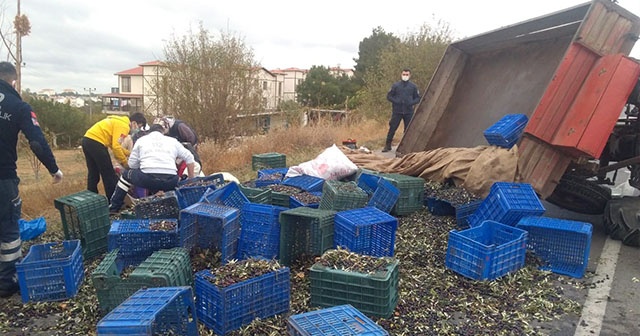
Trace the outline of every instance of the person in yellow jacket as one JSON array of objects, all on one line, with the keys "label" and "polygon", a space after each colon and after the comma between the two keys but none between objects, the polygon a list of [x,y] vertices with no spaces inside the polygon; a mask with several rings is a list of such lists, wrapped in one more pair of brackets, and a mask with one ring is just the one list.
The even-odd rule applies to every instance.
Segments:
[{"label": "person in yellow jacket", "polygon": [[108,199],[110,199],[115,190],[118,179],[111,160],[108,149],[110,148],[115,158],[123,167],[127,168],[127,162],[130,151],[122,147],[120,139],[128,136],[131,130],[137,130],[147,125],[146,119],[142,113],[137,112],[129,116],[110,116],[96,123],[90,128],[87,131],[82,139],[82,147],[85,158],[88,171],[87,180],[87,190],[98,193],[98,184],[102,178],[103,185]]}]

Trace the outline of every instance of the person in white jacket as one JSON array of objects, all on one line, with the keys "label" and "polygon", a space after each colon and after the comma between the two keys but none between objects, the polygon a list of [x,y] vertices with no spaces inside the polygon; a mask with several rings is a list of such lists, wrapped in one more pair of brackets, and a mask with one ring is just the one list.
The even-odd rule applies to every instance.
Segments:
[{"label": "person in white jacket", "polygon": [[127,192],[133,185],[143,187],[153,192],[174,190],[178,184],[179,178],[177,174],[176,159],[186,161],[188,177],[192,179],[195,175],[194,168],[195,164],[194,155],[174,138],[164,135],[161,125],[152,125],[148,134],[143,136],[135,142],[128,160],[129,169],[124,171],[119,180],[115,191],[112,196],[109,209],[111,213],[117,213],[123,205]]}]

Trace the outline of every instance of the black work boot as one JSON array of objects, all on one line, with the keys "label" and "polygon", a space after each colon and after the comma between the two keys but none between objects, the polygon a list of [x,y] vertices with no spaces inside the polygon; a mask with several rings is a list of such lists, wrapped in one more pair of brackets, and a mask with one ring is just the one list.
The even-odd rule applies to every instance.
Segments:
[{"label": "black work boot", "polygon": [[384,148],[383,147],[382,152],[387,152],[391,151],[391,141],[387,141]]}]

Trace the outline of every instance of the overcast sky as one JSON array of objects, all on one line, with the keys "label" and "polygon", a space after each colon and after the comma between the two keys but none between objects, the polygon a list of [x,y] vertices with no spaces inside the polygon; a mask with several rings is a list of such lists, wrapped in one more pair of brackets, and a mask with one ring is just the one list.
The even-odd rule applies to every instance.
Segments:
[{"label": "overcast sky", "polygon": [[[21,0],[21,12],[29,17],[32,27],[30,35],[23,38],[23,87],[36,91],[47,88],[56,90],[73,89],[83,94],[85,88],[96,88],[98,93],[108,93],[111,87],[117,87],[117,72],[135,67],[140,63],[161,59],[166,41],[189,34],[189,29],[196,31],[200,22],[211,32],[229,31],[244,38],[247,45],[252,48],[257,61],[269,70],[288,67],[309,68],[314,65],[354,67],[353,58],[358,58],[358,43],[370,34],[377,25],[398,36],[419,31],[419,26],[441,20],[448,23],[458,39],[471,36],[585,3],[580,0],[465,0],[376,2],[347,0],[303,1],[287,1],[141,0]],[[0,10],[4,11],[3,28],[11,23],[16,12],[17,0],[1,0]],[[618,0],[620,5],[640,17],[640,0]],[[640,42],[630,55],[640,59]],[[7,49],[0,49],[4,58]]]}]

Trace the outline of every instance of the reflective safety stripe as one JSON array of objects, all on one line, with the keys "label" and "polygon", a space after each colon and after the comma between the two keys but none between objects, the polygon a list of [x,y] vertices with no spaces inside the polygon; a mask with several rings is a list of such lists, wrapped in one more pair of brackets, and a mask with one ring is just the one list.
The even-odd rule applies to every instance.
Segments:
[{"label": "reflective safety stripe", "polygon": [[21,246],[21,239],[19,238],[11,242],[5,243],[0,243],[0,250],[11,250]]},{"label": "reflective safety stripe", "polygon": [[118,181],[117,186],[119,188],[124,190],[125,192],[129,190],[130,185],[125,182],[122,179]]},{"label": "reflective safety stripe", "polygon": [[8,254],[3,254],[5,253],[0,254],[0,262],[10,262],[18,259],[22,256],[22,252],[20,248],[19,250],[16,251],[16,252]]}]

